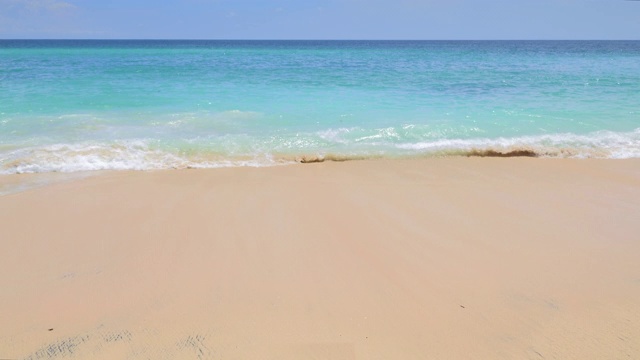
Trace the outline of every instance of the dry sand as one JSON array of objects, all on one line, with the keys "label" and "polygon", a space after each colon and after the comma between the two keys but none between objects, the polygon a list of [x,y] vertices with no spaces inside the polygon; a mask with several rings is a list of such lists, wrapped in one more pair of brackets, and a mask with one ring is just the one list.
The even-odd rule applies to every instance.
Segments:
[{"label": "dry sand", "polygon": [[0,197],[0,358],[15,359],[601,359],[640,359],[640,160],[468,159],[468,158],[346,162],[263,168],[108,173]]}]

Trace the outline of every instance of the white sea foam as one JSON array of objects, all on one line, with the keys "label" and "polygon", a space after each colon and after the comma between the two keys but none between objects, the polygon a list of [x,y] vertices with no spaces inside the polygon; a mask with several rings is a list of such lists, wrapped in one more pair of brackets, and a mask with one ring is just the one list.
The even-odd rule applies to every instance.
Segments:
[{"label": "white sea foam", "polygon": [[473,151],[485,151],[489,150],[503,153],[518,150],[529,150],[540,156],[553,157],[582,158],[635,158],[640,157],[640,128],[630,132],[623,133],[607,131],[601,131],[585,135],[572,134],[568,133],[493,139],[486,138],[464,139],[449,139],[412,143],[405,143],[396,145],[398,149],[409,150],[422,153],[461,154]]},{"label": "white sea foam", "polygon": [[347,143],[343,138],[344,135],[348,134],[352,131],[358,128],[337,128],[335,129],[329,129],[317,132],[317,134],[321,139],[333,142],[342,143]]},{"label": "white sea foam", "polygon": [[401,137],[397,133],[395,128],[389,127],[390,128],[378,129],[375,134],[363,136],[355,139],[356,142],[369,141],[377,141],[381,139],[387,140],[398,139]]},{"label": "white sea foam", "polygon": [[556,134],[507,138],[438,139],[414,142],[399,142],[398,133],[392,128],[373,130],[339,128],[318,133],[308,133],[259,138],[246,135],[188,139],[182,140],[183,151],[174,146],[160,146],[158,140],[137,140],[32,146],[15,146],[3,145],[0,149],[0,174],[67,172],[79,172],[101,170],[137,170],[203,168],[246,166],[271,166],[303,160],[343,160],[369,158],[414,156],[471,155],[485,156],[518,155],[577,158],[640,158],[640,129],[625,133],[602,131],[584,135],[570,134]]},{"label": "white sea foam", "polygon": [[0,174],[95,171],[100,170],[143,170],[193,168],[206,168],[244,166],[263,166],[276,165],[276,161],[267,156],[256,156],[249,159],[211,158],[196,156],[189,157],[153,148],[149,145],[149,141],[141,140],[121,141],[109,144],[101,143],[60,144],[38,147],[21,148],[0,154]]}]

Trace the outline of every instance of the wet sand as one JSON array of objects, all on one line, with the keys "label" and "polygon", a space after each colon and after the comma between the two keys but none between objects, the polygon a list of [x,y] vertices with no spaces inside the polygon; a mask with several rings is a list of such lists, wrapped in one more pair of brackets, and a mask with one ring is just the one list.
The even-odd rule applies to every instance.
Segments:
[{"label": "wet sand", "polygon": [[[0,196],[0,358],[17,359],[479,359],[640,359],[640,160],[499,159],[448,158],[418,160],[330,162],[279,167],[143,172],[112,172]],[[15,177],[1,177],[0,184],[15,182]]]}]

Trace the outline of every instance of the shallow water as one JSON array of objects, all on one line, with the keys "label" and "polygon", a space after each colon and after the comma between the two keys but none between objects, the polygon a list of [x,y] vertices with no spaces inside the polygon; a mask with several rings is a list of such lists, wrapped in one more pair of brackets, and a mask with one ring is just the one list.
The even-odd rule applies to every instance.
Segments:
[{"label": "shallow water", "polygon": [[148,169],[233,166],[259,166],[301,161],[379,157],[415,157],[452,155],[533,154],[539,156],[617,158],[640,157],[640,41],[182,41],[48,41],[0,40],[0,173],[65,172],[110,169]]}]

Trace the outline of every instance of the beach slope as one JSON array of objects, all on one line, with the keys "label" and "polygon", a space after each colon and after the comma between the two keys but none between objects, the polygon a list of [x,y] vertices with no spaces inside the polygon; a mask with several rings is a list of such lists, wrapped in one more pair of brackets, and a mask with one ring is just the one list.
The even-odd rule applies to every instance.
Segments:
[{"label": "beach slope", "polygon": [[562,359],[640,359],[640,160],[500,159],[452,158],[416,160],[331,162],[291,166],[145,172],[112,172],[89,178],[78,179],[0,197],[0,359]]}]

